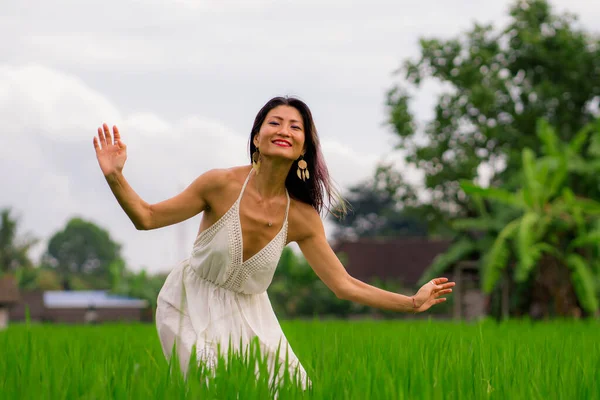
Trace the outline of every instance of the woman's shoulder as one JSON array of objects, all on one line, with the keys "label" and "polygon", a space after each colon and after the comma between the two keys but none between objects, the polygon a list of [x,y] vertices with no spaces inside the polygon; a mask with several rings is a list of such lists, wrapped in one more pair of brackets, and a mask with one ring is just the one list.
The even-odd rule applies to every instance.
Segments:
[{"label": "woman's shoulder", "polygon": [[243,183],[250,171],[251,166],[241,165],[243,166],[238,166],[226,168],[213,168],[203,173],[197,179],[204,179],[212,187],[216,189],[222,189],[231,184],[236,184]]},{"label": "woman's shoulder", "polygon": [[203,180],[210,189],[213,190],[221,191],[230,187],[236,187],[242,184],[246,178],[250,170],[251,166],[233,166],[235,167],[223,168],[215,168],[207,171],[198,177],[199,180]]},{"label": "woman's shoulder", "polygon": [[290,202],[290,209],[288,218],[289,230],[288,234],[290,241],[294,241],[296,242],[321,231],[323,228],[321,217],[315,208],[309,204],[292,198]]}]

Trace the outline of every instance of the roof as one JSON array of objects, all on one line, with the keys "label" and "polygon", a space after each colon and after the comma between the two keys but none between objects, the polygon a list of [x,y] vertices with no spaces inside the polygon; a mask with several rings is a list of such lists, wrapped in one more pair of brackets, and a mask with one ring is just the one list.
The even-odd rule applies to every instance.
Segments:
[{"label": "roof", "polygon": [[346,259],[342,258],[345,267],[349,274],[357,279],[368,282],[375,278],[384,279],[398,279],[403,285],[410,286],[416,285],[421,276],[430,265],[436,256],[446,251],[452,243],[450,240],[435,240],[424,238],[405,238],[388,238],[382,239],[364,238],[354,241],[342,241],[334,245],[333,250],[339,255],[344,252]]},{"label": "roof", "polygon": [[107,291],[44,291],[43,298],[45,307],[50,308],[88,308],[92,307],[99,308],[145,308],[149,304],[144,300],[109,294]]},{"label": "roof", "polygon": [[8,275],[0,276],[0,304],[10,304],[18,302],[20,297],[19,295],[19,291],[16,279],[12,276]]}]

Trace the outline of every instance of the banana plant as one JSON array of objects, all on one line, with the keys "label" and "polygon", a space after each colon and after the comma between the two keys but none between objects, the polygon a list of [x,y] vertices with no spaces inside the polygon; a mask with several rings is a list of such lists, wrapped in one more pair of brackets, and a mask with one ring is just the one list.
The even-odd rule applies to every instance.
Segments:
[{"label": "banana plant", "polygon": [[543,154],[537,158],[532,150],[526,148],[522,150],[522,168],[517,175],[518,188],[515,192],[504,188],[482,187],[468,181],[461,182],[461,189],[479,206],[485,200],[492,204],[493,210],[506,210],[502,215],[492,216],[484,207],[478,206],[479,217],[456,221],[454,226],[460,230],[477,229],[484,234],[482,240],[472,241],[466,235],[444,254],[438,257],[423,277],[425,282],[429,276],[441,273],[451,265],[474,254],[479,256],[483,291],[489,294],[494,290],[510,261],[514,260],[514,281],[526,282],[540,265],[541,257],[551,257],[570,271],[571,283],[580,305],[587,313],[595,314],[599,307],[600,253],[600,203],[592,199],[576,196],[568,185],[574,177],[600,173],[600,163],[596,160],[583,157],[582,147],[588,143],[588,155],[600,154],[600,125],[599,120],[585,127],[568,143],[562,143],[555,131],[545,120],[539,120],[537,127],[537,135],[543,144]]}]

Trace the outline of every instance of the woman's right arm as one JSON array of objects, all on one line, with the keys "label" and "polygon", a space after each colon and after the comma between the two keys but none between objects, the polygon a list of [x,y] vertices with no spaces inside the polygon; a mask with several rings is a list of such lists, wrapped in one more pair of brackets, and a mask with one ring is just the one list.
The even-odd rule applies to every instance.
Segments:
[{"label": "woman's right arm", "polygon": [[216,171],[209,171],[199,177],[179,194],[171,198],[155,204],[150,204],[144,201],[130,186],[122,173],[116,173],[106,176],[108,184],[120,205],[138,230],[151,230],[175,224],[186,220],[198,214],[206,209],[207,203],[204,197],[204,193],[209,190],[212,182],[211,176]]},{"label": "woman's right arm", "polygon": [[209,191],[216,189],[223,180],[220,176],[224,173],[216,169],[209,171],[199,177],[183,191],[174,197],[156,204],[150,204],[146,202],[134,191],[125,178],[122,173],[126,157],[126,146],[122,141],[117,127],[113,126],[114,142],[107,124],[103,124],[103,128],[98,128],[98,137],[94,137],[94,146],[100,167],[111,190],[120,205],[138,230],[150,230],[178,223],[188,219],[205,210],[207,206],[206,195]]}]

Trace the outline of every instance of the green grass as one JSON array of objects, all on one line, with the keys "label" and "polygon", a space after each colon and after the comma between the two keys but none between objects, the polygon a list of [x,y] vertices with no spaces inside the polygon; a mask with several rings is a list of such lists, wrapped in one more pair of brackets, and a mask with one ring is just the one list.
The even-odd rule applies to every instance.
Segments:
[{"label": "green grass", "polygon": [[[314,383],[312,392],[303,392],[291,384],[281,389],[279,399],[309,398],[327,399],[600,399],[600,321],[569,322],[565,321],[535,323],[511,321],[498,325],[492,322],[473,324],[429,321],[407,322],[296,322],[281,323],[289,340]],[[227,372],[222,364],[210,384],[201,378],[202,369],[192,371],[187,382],[169,367],[162,354],[154,325],[103,325],[97,326],[13,325],[0,334],[0,398],[7,399],[212,399],[238,398],[245,399],[264,399],[270,397],[267,378],[257,381],[242,360],[232,360]]]}]

